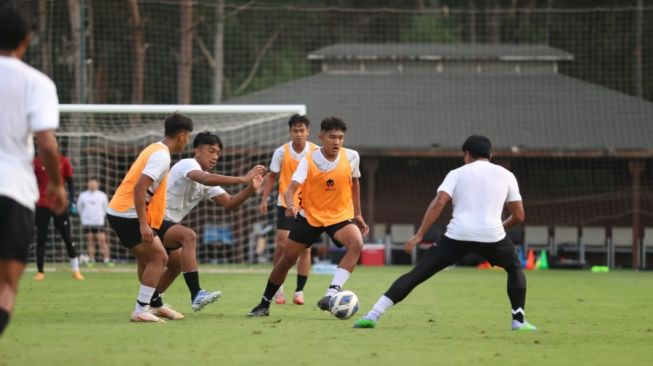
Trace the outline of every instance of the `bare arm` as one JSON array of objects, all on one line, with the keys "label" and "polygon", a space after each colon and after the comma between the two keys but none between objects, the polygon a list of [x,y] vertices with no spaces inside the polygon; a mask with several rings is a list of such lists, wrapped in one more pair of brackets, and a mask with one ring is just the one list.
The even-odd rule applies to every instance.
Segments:
[{"label": "bare arm", "polygon": [[136,210],[139,222],[141,237],[142,241],[148,243],[152,242],[153,238],[153,234],[152,230],[147,222],[146,205],[146,201],[147,189],[152,185],[153,181],[148,175],[141,175],[133,191],[135,211]]},{"label": "bare arm", "polygon": [[503,220],[503,225],[504,229],[508,229],[515,226],[519,225],[525,221],[525,212],[523,206],[523,201],[513,201],[507,203],[507,207],[511,214],[504,222]]},{"label": "bare arm", "polygon": [[366,224],[363,218],[361,209],[360,196],[360,183],[358,178],[352,178],[352,198],[354,209],[354,215],[355,215],[354,219],[356,224],[359,228],[363,236],[367,235],[369,231],[369,227]]},{"label": "bare arm", "polygon": [[266,214],[268,211],[268,200],[274,186],[274,183],[276,180],[277,173],[269,172],[266,176],[265,180],[263,184],[263,188],[259,210],[260,214]]},{"label": "bare arm", "polygon": [[299,182],[293,180],[287,190],[284,197],[287,204],[286,217],[296,217],[297,213],[299,212],[300,208],[295,206],[293,202],[294,195],[297,189],[299,188],[300,184]]},{"label": "bare arm", "polygon": [[261,165],[257,165],[250,170],[245,176],[236,177],[204,172],[199,170],[194,170],[188,173],[187,177],[196,182],[206,186],[214,186],[238,184],[242,184],[250,182],[255,176],[264,174],[266,168]]},{"label": "bare arm", "polygon": [[239,206],[244,202],[251,196],[252,196],[261,185],[263,183],[264,177],[257,175],[247,187],[235,195],[233,197],[226,192],[220,195],[213,197],[211,200],[228,210],[234,209]]},{"label": "bare arm", "polygon": [[47,197],[52,206],[52,210],[57,214],[61,214],[67,209],[68,201],[61,174],[60,169],[58,147],[54,130],[43,130],[35,133],[38,146],[39,155],[49,177],[49,182],[47,188]]},{"label": "bare arm", "polygon": [[415,235],[410,240],[405,243],[404,248],[406,252],[410,253],[415,246],[416,245],[421,242],[424,236],[428,230],[438,218],[447,204],[452,198],[446,193],[442,191],[438,191],[436,197],[431,202],[425,213],[420,226]]}]

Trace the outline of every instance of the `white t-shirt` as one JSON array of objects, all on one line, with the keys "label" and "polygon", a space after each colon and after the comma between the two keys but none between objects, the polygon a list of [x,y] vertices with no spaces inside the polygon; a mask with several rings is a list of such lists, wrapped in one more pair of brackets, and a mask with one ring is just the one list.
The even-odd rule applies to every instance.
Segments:
[{"label": "white t-shirt", "polygon": [[[146,193],[146,202],[149,202],[154,193],[168,173],[169,172],[171,159],[169,151],[166,145],[161,142],[157,142],[163,145],[165,149],[157,151],[151,154],[141,174],[150,177],[153,181]],[[109,207],[107,212],[113,216],[128,218],[136,218],[138,217],[135,206],[124,212],[118,212]]]},{"label": "white t-shirt", "polygon": [[437,190],[445,192],[452,197],[453,209],[452,218],[447,227],[445,235],[452,239],[462,241],[487,242],[496,242],[501,240],[506,236],[501,217],[505,203],[522,200],[516,178],[511,172],[504,168],[484,160],[478,160],[449,172]]},{"label": "white t-shirt", "polygon": [[[335,161],[330,161],[325,158],[320,149],[316,149],[312,154],[313,161],[320,172],[327,172],[331,171],[337,167],[340,156],[339,154]],[[358,152],[354,150],[344,148],[346,155],[351,167],[352,178],[361,178],[360,168],[359,170],[360,158]],[[297,182],[303,184],[306,179],[308,172],[308,162],[306,158],[303,158],[300,162],[295,172],[292,177],[292,180]]]},{"label": "white t-shirt", "polygon": [[[280,173],[282,163],[284,155],[284,149],[286,145],[288,145],[291,157],[295,160],[299,161],[309,152],[312,145],[310,142],[306,142],[305,148],[302,152],[298,153],[292,148],[292,141],[276,149],[272,157],[271,163],[269,168],[271,172],[278,174]],[[277,206],[284,206],[282,199],[281,194],[278,195]]]},{"label": "white t-shirt", "polygon": [[167,194],[166,215],[164,219],[175,222],[179,222],[196,206],[203,200],[213,198],[227,192],[219,186],[208,186],[195,182],[187,176],[192,171],[200,171],[205,174],[211,174],[202,170],[200,164],[193,158],[189,158],[180,160],[171,168],[167,183]]},{"label": "white t-shirt", "polygon": [[58,129],[59,123],[59,104],[55,85],[47,76],[18,59],[11,57],[0,56],[0,109],[1,113],[0,132],[0,172],[6,175],[4,179],[0,179],[0,196],[6,196],[32,211],[39,196],[36,180],[33,169],[32,160],[34,156],[33,137],[33,132]]},{"label": "white t-shirt", "polygon": [[103,192],[99,190],[92,191],[86,190],[80,194],[77,200],[77,206],[82,226],[104,226],[105,222],[105,217],[108,207],[108,202],[107,195]]}]

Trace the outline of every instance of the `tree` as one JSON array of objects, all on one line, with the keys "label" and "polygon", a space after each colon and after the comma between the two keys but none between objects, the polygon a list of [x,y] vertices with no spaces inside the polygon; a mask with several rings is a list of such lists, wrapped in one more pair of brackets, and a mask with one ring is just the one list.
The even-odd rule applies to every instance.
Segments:
[{"label": "tree", "polygon": [[138,0],[129,0],[129,4],[131,17],[132,41],[134,60],[132,78],[132,104],[143,104],[143,94],[145,58],[146,48],[143,35],[144,31],[143,23],[141,19],[138,3]]}]

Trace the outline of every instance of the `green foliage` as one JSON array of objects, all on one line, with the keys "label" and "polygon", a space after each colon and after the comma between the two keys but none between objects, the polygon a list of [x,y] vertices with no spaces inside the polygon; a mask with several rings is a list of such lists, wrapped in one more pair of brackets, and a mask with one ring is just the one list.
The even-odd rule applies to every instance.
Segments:
[{"label": "green foliage", "polygon": [[404,42],[431,43],[451,43],[461,41],[460,32],[456,25],[447,19],[439,15],[418,15],[413,17],[411,27],[400,32],[399,41]]}]

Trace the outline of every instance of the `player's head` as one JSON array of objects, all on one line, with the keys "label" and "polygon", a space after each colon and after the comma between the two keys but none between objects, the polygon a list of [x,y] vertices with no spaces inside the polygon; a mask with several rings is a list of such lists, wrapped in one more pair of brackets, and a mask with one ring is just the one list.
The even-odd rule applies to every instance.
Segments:
[{"label": "player's head", "polygon": [[208,131],[204,131],[197,134],[193,142],[193,146],[196,160],[200,165],[203,170],[211,170],[216,164],[222,152],[223,144],[220,137]]},{"label": "player's head", "polygon": [[93,191],[94,191],[98,190],[99,186],[99,182],[95,179],[91,178],[93,179],[89,179],[89,180],[87,183],[88,190]]},{"label": "player's head", "polygon": [[30,42],[30,26],[28,21],[24,14],[19,11],[15,0],[0,0],[0,51],[12,51],[17,58],[22,58]]},{"label": "player's head", "polygon": [[319,138],[322,144],[324,155],[333,156],[337,155],[344,142],[344,138],[347,127],[344,121],[337,117],[329,117],[324,119],[321,123]]},{"label": "player's head", "polygon": [[291,116],[288,122],[289,130],[293,143],[303,145],[306,141],[309,135],[309,130],[310,120],[304,115],[294,114],[296,115]]},{"label": "player's head", "polygon": [[166,138],[173,140],[173,144],[171,148],[171,153],[178,153],[183,151],[189,139],[190,134],[193,130],[193,123],[190,118],[178,113],[174,113],[165,120],[165,134]]},{"label": "player's head", "polygon": [[492,146],[490,141],[487,137],[480,135],[472,135],[467,138],[463,144],[462,150],[465,154],[465,163],[470,162],[480,158],[491,159],[491,150]]}]

